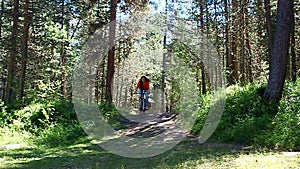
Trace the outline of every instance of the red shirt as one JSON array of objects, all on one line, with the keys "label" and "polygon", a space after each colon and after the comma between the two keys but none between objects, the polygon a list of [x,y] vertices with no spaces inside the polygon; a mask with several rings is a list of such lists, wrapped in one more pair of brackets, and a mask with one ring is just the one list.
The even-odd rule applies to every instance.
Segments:
[{"label": "red shirt", "polygon": [[151,87],[149,87],[149,82],[145,81],[142,86],[140,80],[137,85],[137,89],[138,88],[142,90],[147,90]]}]

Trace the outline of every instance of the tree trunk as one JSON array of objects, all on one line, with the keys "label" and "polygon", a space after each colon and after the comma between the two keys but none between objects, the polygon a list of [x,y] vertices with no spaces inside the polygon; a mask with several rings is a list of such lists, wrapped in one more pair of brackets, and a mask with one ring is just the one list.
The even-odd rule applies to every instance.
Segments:
[{"label": "tree trunk", "polygon": [[[166,85],[165,82],[166,66],[166,62],[167,52],[165,52],[164,54],[163,52],[162,67],[163,71],[162,69],[161,85],[161,111],[162,113],[165,112],[165,92],[166,94],[165,89]],[[166,35],[165,33],[164,40],[164,46],[166,46]]]},{"label": "tree trunk", "polygon": [[105,99],[106,97],[106,91],[105,93],[106,89],[106,83],[104,82],[106,82],[105,78],[106,80],[105,72],[106,68],[105,70],[106,67],[105,66],[107,63],[105,56],[102,60],[101,65],[102,70],[101,70],[102,72],[100,82],[101,80],[101,94],[100,99],[102,103]]},{"label": "tree trunk", "polygon": [[19,0],[14,0],[14,1],[13,22],[11,38],[11,43],[10,56],[8,66],[7,86],[6,89],[6,95],[5,99],[6,103],[10,103],[15,100],[15,76],[16,62],[16,58],[18,53],[17,48],[17,40],[18,24],[19,6]]},{"label": "tree trunk", "polygon": [[26,69],[27,64],[28,46],[28,37],[29,33],[30,21],[31,20],[29,14],[29,0],[26,0],[25,3],[24,9],[25,13],[25,19],[24,24],[22,42],[22,55],[21,68],[20,85],[20,92],[19,99],[22,99],[24,95],[24,87],[25,83]]},{"label": "tree trunk", "polygon": [[268,56],[267,60],[270,61],[272,49],[273,47],[273,33],[272,28],[271,15],[271,11],[270,0],[265,0],[264,2],[265,12],[266,26],[267,30],[267,34],[268,48]]},{"label": "tree trunk", "polygon": [[1,91],[2,89],[1,98],[3,100],[5,100],[6,86],[6,77],[7,69],[7,65],[8,64],[4,63],[3,70],[1,74]]},{"label": "tree trunk", "polygon": [[227,79],[229,85],[233,83],[230,76],[230,59],[229,42],[229,17],[228,4],[227,0],[224,0],[225,16],[225,44],[226,66],[226,71],[227,69],[226,73]]},{"label": "tree trunk", "polygon": [[274,41],[274,45],[272,50],[270,66],[270,74],[268,84],[263,97],[267,100],[275,100],[277,101],[281,99],[282,95],[283,88],[285,80],[286,74],[287,59],[289,48],[290,39],[290,35],[292,27],[293,7],[293,0],[278,0],[277,16],[276,29]]},{"label": "tree trunk", "polygon": [[240,77],[241,75],[240,81],[242,85],[245,85],[247,80],[246,79],[245,72],[246,74],[245,69],[246,65],[245,64],[246,56],[245,49],[246,51],[245,44],[245,32],[246,34],[245,27],[245,0],[240,0],[240,5],[239,20],[239,35],[237,36],[241,37],[239,39],[240,51],[239,50],[240,61],[240,67],[239,65],[240,71]]},{"label": "tree trunk", "polygon": [[[120,64],[118,65],[117,66],[116,79],[114,89],[115,100],[114,101],[116,102],[114,102],[116,106],[119,106],[118,102],[119,104],[119,91],[120,77],[121,79],[120,74]],[[120,52],[119,50],[118,52]]]},{"label": "tree trunk", "polygon": [[[5,89],[6,85],[5,87],[6,81],[6,73],[7,65],[5,61],[3,63],[3,71],[1,73],[1,96],[0,96],[1,98],[0,99],[4,100],[5,98]],[[1,1],[1,6],[0,21],[0,40],[2,37],[2,27],[3,21],[2,19],[4,11],[4,0]]]},{"label": "tree trunk", "polygon": [[[210,26],[208,21],[210,21],[211,20],[209,10],[209,2],[207,1],[205,1],[205,7],[206,11],[207,12],[203,13],[206,17],[205,18],[207,22],[206,21],[206,25],[205,26],[204,24],[204,20],[203,23],[203,28],[204,30],[204,25],[206,28],[206,36],[208,39],[210,31]],[[206,79],[206,81],[202,81],[204,87],[204,85],[208,87],[210,91],[212,89],[213,77],[213,71],[209,71],[210,75],[209,75],[205,73],[203,74],[202,73],[203,79]],[[202,71],[205,72],[205,70],[204,63],[201,65],[203,65],[202,67]],[[206,74],[206,76],[204,75],[205,74]],[[205,78],[203,77],[207,77]]]},{"label": "tree trunk", "polygon": [[[65,46],[65,42],[64,39],[61,43],[60,59],[61,73],[62,71],[61,78],[61,93],[66,100],[67,97],[67,87],[66,70],[65,65],[66,59]],[[61,30],[65,29],[64,28],[65,20],[65,1],[62,1],[62,12],[61,10],[62,14],[61,19],[62,19],[61,24]]]},{"label": "tree trunk", "polygon": [[[256,79],[260,78],[261,74],[262,72],[263,74],[262,64],[261,64],[264,59],[264,44],[265,44],[264,40],[263,36],[264,37],[263,33],[265,29],[265,28],[264,24],[262,24],[262,21],[265,20],[265,12],[263,8],[263,1],[261,0],[257,0],[256,10],[257,12],[257,17],[256,21],[257,33],[256,38],[257,36],[258,40],[257,46],[255,51],[254,49],[253,52],[255,55],[255,62],[257,62],[252,65],[253,64],[249,64],[254,70],[254,79]],[[247,44],[251,45],[250,44],[249,33],[247,33],[248,37],[247,38]],[[249,26],[249,19],[247,21]],[[249,29],[250,27],[248,27],[248,28]]]},{"label": "tree trunk", "polygon": [[[201,82],[202,90],[202,94],[206,94],[206,88],[205,73],[205,67],[203,62],[202,59],[200,63],[201,69]],[[204,31],[204,9],[203,2],[200,2],[200,27],[202,34]],[[201,49],[205,48],[204,47],[202,43],[201,44]],[[203,54],[202,49],[200,55],[201,57]]]},{"label": "tree trunk", "polygon": [[232,17],[233,23],[232,22],[233,28],[233,32],[231,42],[231,53],[229,59],[230,76],[230,80],[229,82],[230,84],[234,84],[238,82],[238,70],[237,53],[237,41],[236,43],[238,36],[237,38],[238,29],[238,25],[237,18],[238,6],[238,2],[237,0],[233,0],[232,3],[233,19]]},{"label": "tree trunk", "polygon": [[295,39],[295,14],[294,3],[293,6],[293,11],[292,22],[291,39],[291,65],[292,69],[291,71],[292,81],[295,82],[296,82],[297,74],[296,56],[295,47],[296,44]]},{"label": "tree trunk", "polygon": [[217,5],[217,0],[214,0],[214,17],[215,31],[216,45],[215,44],[217,52],[220,56],[219,40],[219,30],[218,26],[219,26],[217,15],[218,14]]},{"label": "tree trunk", "polygon": [[125,60],[122,65],[122,75],[121,79],[120,88],[119,95],[117,95],[119,99],[119,104],[118,102],[119,106],[122,106],[122,102],[124,102],[123,99],[122,95],[123,95],[124,81],[124,74]]},{"label": "tree trunk", "polygon": [[202,83],[202,94],[206,94],[207,90],[206,89],[206,85],[205,76],[206,78],[205,67],[203,61],[201,61],[201,73],[202,81],[201,79]]},{"label": "tree trunk", "polygon": [[111,10],[110,18],[109,37],[109,46],[108,57],[107,70],[106,89],[106,100],[111,103],[112,103],[112,89],[114,72],[115,52],[115,40],[116,14],[116,0],[111,0]]},{"label": "tree trunk", "polygon": [[4,0],[2,0],[1,3],[1,7],[0,20],[0,38],[2,38],[2,26],[3,22],[2,19],[4,11]]},{"label": "tree trunk", "polygon": [[100,69],[102,64],[101,63],[103,62],[100,62],[97,67],[96,73],[95,84],[95,95],[96,103],[99,103],[100,99],[100,83],[101,73]]}]

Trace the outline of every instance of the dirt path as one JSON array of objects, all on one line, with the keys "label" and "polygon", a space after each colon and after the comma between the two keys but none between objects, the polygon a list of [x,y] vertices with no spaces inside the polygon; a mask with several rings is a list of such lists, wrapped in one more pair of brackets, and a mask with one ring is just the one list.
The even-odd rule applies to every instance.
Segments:
[{"label": "dirt path", "polygon": [[155,136],[164,132],[172,129],[174,133],[174,129],[177,128],[176,132],[184,134],[184,133],[188,133],[188,131],[181,130],[176,127],[176,118],[178,114],[170,113],[162,113],[164,114],[159,114],[155,115],[151,114],[152,115],[147,115],[145,114],[142,118],[139,114],[140,119],[131,123],[132,125],[130,126],[125,130],[122,132],[127,136],[141,136],[146,138]]},{"label": "dirt path", "polygon": [[137,115],[127,116],[127,117],[135,120],[128,120],[124,121],[124,124],[128,126],[127,128],[122,131],[123,135],[129,136],[132,137],[144,137],[142,138],[154,137],[165,132],[173,132],[171,133],[178,136],[175,137],[179,138],[183,138],[185,140],[195,140],[195,145],[193,146],[200,146],[210,148],[223,148],[227,149],[231,151],[246,151],[251,148],[244,145],[238,144],[213,143],[210,143],[206,142],[201,144],[196,140],[198,140],[197,136],[195,136],[191,135],[189,131],[181,129],[176,125],[177,119],[178,114],[170,113],[166,113],[156,114],[152,112],[148,113],[148,115],[146,111],[142,118],[140,115],[141,114]]}]

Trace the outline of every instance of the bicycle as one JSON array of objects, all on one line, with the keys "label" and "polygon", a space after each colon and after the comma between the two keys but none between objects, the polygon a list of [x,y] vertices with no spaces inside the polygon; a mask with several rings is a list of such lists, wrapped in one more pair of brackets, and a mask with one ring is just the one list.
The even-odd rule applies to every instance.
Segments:
[{"label": "bicycle", "polygon": [[146,95],[145,97],[146,90],[142,90],[141,93],[141,95],[139,99],[139,110],[143,112],[144,112],[149,109],[146,108]]}]

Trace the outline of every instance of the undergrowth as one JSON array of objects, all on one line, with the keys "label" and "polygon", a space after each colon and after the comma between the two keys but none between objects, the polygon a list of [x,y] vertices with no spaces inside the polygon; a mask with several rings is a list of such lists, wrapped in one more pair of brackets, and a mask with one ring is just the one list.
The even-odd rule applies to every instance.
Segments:
[{"label": "undergrowth", "polygon": [[[241,87],[237,85],[231,86],[226,89],[226,95],[227,97],[224,112],[217,128],[209,141],[221,142],[236,143],[283,149],[287,149],[300,150],[300,92],[300,84],[298,80],[296,83],[286,83],[284,90],[283,98],[278,102],[271,102],[265,101],[262,97],[265,87],[265,85],[257,84],[251,84]],[[191,132],[196,135],[200,133],[202,129],[208,113],[212,99],[211,95],[202,96],[202,105],[197,112],[198,116],[197,120]]]}]

